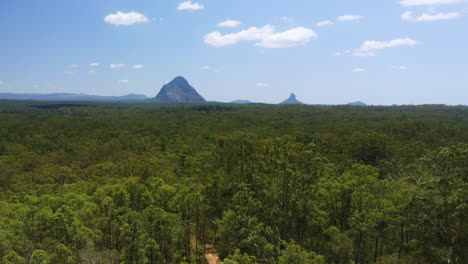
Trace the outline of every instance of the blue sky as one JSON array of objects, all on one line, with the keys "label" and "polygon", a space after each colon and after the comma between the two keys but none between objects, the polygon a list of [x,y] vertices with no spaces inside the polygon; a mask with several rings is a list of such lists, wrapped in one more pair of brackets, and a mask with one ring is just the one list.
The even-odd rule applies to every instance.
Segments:
[{"label": "blue sky", "polygon": [[340,104],[359,100],[371,104],[422,104],[427,103],[468,104],[468,2],[463,0],[335,0],[321,1],[299,0],[277,1],[255,0],[99,0],[2,0],[0,6],[0,92],[29,93],[81,93],[103,95],[121,95],[133,93],[155,96],[164,83],[179,75],[184,76],[209,101],[230,101],[238,99],[275,103],[286,99],[293,91],[299,100],[311,104]]}]

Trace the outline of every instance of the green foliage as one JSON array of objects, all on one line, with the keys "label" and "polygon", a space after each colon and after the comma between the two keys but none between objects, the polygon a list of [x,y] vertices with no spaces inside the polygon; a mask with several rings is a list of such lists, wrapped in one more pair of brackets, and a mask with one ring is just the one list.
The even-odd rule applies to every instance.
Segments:
[{"label": "green foliage", "polygon": [[247,255],[249,254],[243,253],[243,255],[239,249],[234,250],[234,254],[228,256],[222,263],[223,264],[257,264],[256,257],[252,256]]},{"label": "green foliage", "polygon": [[143,105],[92,104],[88,107],[60,107],[30,108],[28,102],[7,102],[0,104],[0,263],[63,264],[67,263],[140,264],[204,263],[203,251],[215,252],[225,264],[318,263],[342,264],[395,263],[468,263],[468,107],[418,106],[385,107],[221,105],[162,107]]},{"label": "green foliage", "polygon": [[22,257],[18,255],[15,251],[11,251],[11,252],[7,254],[7,255],[3,257],[3,261],[1,262],[4,264],[26,264],[26,260]]},{"label": "green foliage", "polygon": [[301,247],[301,246],[297,244],[293,241],[289,243],[284,243],[285,249],[282,250],[278,260],[278,264],[326,264],[324,257],[313,252],[308,252]]},{"label": "green foliage", "polygon": [[74,260],[72,251],[62,244],[57,245],[54,250],[52,255],[50,256],[49,261],[50,264],[74,264],[75,262]]},{"label": "green foliage", "polygon": [[30,262],[28,263],[33,264],[47,264],[48,256],[46,252],[42,250],[34,250],[32,254],[31,253]]}]

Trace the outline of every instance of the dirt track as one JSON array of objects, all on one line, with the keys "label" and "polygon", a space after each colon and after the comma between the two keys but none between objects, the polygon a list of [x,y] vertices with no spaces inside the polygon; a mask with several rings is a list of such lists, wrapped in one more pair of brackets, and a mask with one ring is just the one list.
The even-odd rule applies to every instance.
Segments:
[{"label": "dirt track", "polygon": [[212,247],[209,245],[205,245],[205,259],[206,259],[208,264],[220,264],[221,261],[217,255],[217,254],[212,253]]}]

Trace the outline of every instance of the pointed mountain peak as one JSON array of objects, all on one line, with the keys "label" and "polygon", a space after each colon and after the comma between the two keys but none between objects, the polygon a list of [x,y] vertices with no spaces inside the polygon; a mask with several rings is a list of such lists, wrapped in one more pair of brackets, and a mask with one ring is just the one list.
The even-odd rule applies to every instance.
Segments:
[{"label": "pointed mountain peak", "polygon": [[293,93],[291,93],[289,98],[286,100],[280,103],[281,104],[304,104],[296,99],[296,95]]},{"label": "pointed mountain peak", "polygon": [[182,76],[178,76],[174,78],[170,83],[188,84],[189,84],[187,80],[183,77]]},{"label": "pointed mountain peak", "polygon": [[188,82],[183,76],[178,76],[162,87],[160,91],[155,98],[155,101],[159,102],[168,103],[206,103],[205,99],[201,96],[198,93]]},{"label": "pointed mountain peak", "polygon": [[358,102],[353,102],[348,104],[348,105],[359,106],[366,106],[366,104],[360,101],[356,101]]}]

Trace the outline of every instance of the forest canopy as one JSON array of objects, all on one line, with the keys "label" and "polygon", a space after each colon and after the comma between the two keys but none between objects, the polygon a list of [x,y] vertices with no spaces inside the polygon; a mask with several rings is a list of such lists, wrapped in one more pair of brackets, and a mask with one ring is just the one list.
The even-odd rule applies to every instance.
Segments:
[{"label": "forest canopy", "polygon": [[207,246],[226,264],[267,264],[434,263],[468,263],[468,107],[451,107],[439,105],[375,107],[344,106],[198,105],[191,106],[139,107],[122,104],[47,105],[39,107],[23,102],[2,101],[0,108],[0,264],[45,264],[100,263],[104,264],[207,263],[203,255]]}]

